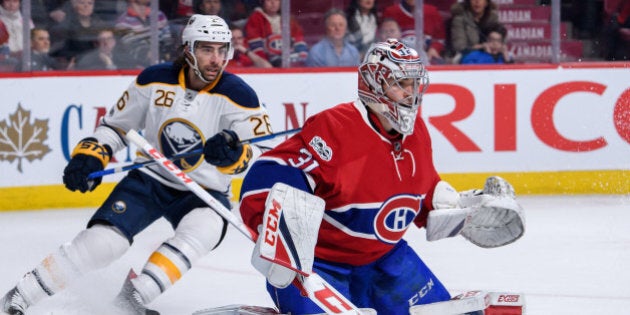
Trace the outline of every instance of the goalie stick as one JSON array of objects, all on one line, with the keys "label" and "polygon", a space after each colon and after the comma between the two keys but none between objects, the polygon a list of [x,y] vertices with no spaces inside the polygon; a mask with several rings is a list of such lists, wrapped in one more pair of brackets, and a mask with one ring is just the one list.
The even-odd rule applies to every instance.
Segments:
[{"label": "goalie stick", "polygon": [[[228,209],[212,196],[178,167],[155,148],[135,130],[129,130],[126,136],[128,140],[140,148],[155,161],[161,167],[172,174],[177,180],[236,228],[244,235],[255,242],[255,233],[241,221]],[[315,273],[311,273],[306,276],[299,273],[295,278],[299,284],[301,289],[305,290],[309,299],[310,299],[319,306],[328,314],[361,314],[358,308],[323,279]],[[305,272],[301,270],[295,270],[301,273]]]},{"label": "goalie stick", "polygon": [[[132,170],[155,164],[157,162],[154,160],[149,160],[144,162],[131,164],[112,168],[94,172],[88,175],[88,180],[89,180],[113,174]],[[264,141],[272,139],[281,136],[292,134],[297,132],[301,130],[301,128],[294,128],[296,129],[287,130],[263,136],[247,139],[240,141],[241,144],[250,144]],[[168,159],[172,161],[179,159],[191,157],[200,155],[203,153],[203,149],[199,149],[179,154],[173,156]]]}]

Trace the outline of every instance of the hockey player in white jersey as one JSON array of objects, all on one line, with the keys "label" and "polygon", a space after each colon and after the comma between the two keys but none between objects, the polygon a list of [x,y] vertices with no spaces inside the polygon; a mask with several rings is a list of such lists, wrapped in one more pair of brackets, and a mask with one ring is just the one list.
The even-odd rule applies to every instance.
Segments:
[{"label": "hockey player in white jersey", "polygon": [[[240,143],[240,139],[247,139],[272,133],[267,114],[253,89],[237,76],[223,70],[232,56],[231,33],[224,20],[217,16],[193,15],[182,33],[183,51],[179,59],[172,63],[159,64],[143,70],[102,120],[93,135],[80,141],[72,153],[72,157],[64,171],[63,180],[68,190],[86,192],[94,190],[100,183],[100,178],[88,181],[88,174],[104,169],[113,154],[127,146],[124,135],[131,129],[143,131],[144,137],[167,157],[194,150],[203,150],[203,155],[179,159],[175,163],[229,209],[230,176],[245,171],[251,159],[266,148]],[[220,244],[227,229],[225,220],[163,170],[155,165],[130,172],[117,186],[76,237],[49,255],[18,281],[17,285],[4,295],[0,301],[0,311],[10,314],[24,314],[27,308],[59,292],[86,273],[106,266],[119,258],[127,251],[135,236],[162,216],[169,221],[176,232],[154,251],[139,274],[130,271],[119,295],[114,299],[123,314],[154,314],[144,306],[178,281],[195,262]],[[150,158],[140,156],[136,162],[145,161]]]}]

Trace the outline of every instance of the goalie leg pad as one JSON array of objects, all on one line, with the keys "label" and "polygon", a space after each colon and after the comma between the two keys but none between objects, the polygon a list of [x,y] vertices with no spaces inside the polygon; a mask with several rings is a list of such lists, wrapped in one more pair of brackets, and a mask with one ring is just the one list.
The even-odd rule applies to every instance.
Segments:
[{"label": "goalie leg pad", "polygon": [[232,314],[255,315],[267,315],[280,314],[276,309],[265,307],[255,306],[251,306],[236,304],[221,307],[205,309],[196,311],[191,315],[227,315]]},{"label": "goalie leg pad", "polygon": [[252,256],[252,265],[267,278],[270,283],[276,287],[281,288],[287,287],[293,280],[297,272],[307,275],[311,273],[314,260],[314,250],[325,206],[325,202],[320,198],[311,194],[282,183],[277,183],[272,187],[266,200],[262,226]]},{"label": "goalie leg pad", "polygon": [[477,291],[468,291],[458,295],[448,301],[412,306],[409,311],[410,315],[433,315],[437,314],[450,315],[459,314],[478,313],[488,315],[521,315],[525,313],[525,303],[523,294],[515,293],[491,292]]}]

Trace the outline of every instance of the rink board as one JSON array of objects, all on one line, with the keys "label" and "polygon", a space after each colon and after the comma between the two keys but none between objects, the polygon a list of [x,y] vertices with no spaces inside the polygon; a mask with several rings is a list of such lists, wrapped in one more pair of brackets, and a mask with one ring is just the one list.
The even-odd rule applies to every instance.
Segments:
[{"label": "rink board", "polygon": [[[458,189],[480,187],[487,176],[499,174],[512,182],[518,194],[630,194],[630,182],[630,64],[624,63],[577,64],[495,67],[471,66],[430,68],[431,85],[424,97],[421,113],[432,136],[435,165],[441,175]],[[0,210],[61,208],[99,205],[123,174],[108,176],[96,191],[88,194],[72,193],[65,190],[61,182],[62,171],[76,142],[92,133],[98,121],[117,100],[123,90],[133,82],[136,72],[66,72],[12,75],[0,75],[0,89],[3,93],[0,120]],[[300,127],[308,117],[331,106],[356,99],[356,71],[348,68],[299,69],[238,72],[254,88],[269,112],[274,130],[279,131]],[[135,148],[118,153],[110,167],[131,164]],[[234,201],[238,196],[241,178],[236,178],[233,183]]]}]

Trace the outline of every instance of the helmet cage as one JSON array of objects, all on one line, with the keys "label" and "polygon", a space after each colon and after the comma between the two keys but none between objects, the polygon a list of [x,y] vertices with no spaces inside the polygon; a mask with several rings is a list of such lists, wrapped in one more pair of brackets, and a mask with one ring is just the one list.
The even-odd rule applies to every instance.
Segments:
[{"label": "helmet cage", "polygon": [[[386,118],[395,130],[402,134],[412,134],[417,114],[423,95],[428,87],[429,81],[427,73],[416,51],[395,40],[391,40],[373,45],[368,51],[359,69],[359,98],[368,106],[376,112]],[[387,96],[387,92],[394,88],[404,91],[404,98],[394,100]],[[406,89],[409,85],[413,85],[410,92]]]}]

